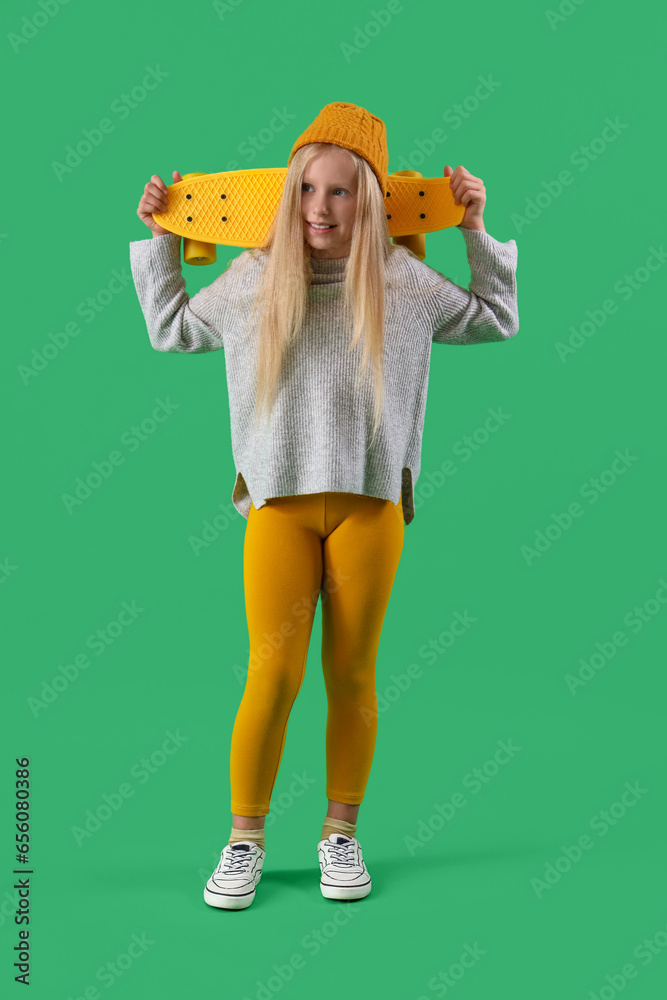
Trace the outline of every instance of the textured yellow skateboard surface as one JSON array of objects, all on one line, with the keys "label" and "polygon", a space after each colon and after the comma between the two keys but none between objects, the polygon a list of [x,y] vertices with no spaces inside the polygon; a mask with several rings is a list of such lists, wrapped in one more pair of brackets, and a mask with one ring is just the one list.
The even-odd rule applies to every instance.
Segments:
[{"label": "textured yellow skateboard surface", "polygon": [[[154,220],[165,230],[194,241],[251,248],[263,243],[277,211],[288,167],[278,168],[257,168],[208,174],[188,174],[183,180],[168,187],[166,213],[153,213]],[[391,174],[388,178],[388,191],[385,202],[390,237],[429,233],[460,224],[465,214],[465,206],[455,204],[447,177],[427,178]]]}]

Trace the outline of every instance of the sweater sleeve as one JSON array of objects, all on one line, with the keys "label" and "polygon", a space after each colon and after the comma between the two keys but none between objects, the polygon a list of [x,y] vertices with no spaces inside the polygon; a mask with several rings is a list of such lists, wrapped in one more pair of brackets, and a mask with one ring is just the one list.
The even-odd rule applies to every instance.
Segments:
[{"label": "sweater sleeve", "polygon": [[464,345],[507,340],[515,335],[519,328],[516,281],[517,250],[516,241],[499,242],[485,232],[460,228],[465,241],[471,277],[467,291],[427,265],[420,276],[425,283],[418,300],[418,307],[425,315],[432,332],[432,342],[445,344]]},{"label": "sweater sleeve", "polygon": [[189,353],[199,353],[218,350],[224,348],[225,302],[221,284],[227,272],[218,275],[214,281],[190,298],[186,291],[186,284],[181,271],[180,248],[180,236],[169,233],[161,236],[130,242],[130,264],[134,282],[152,346],[159,351]]}]

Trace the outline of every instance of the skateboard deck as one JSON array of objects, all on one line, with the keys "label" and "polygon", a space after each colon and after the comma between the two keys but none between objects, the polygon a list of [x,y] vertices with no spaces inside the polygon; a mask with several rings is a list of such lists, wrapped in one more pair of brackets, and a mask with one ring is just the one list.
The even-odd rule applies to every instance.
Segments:
[{"label": "skateboard deck", "polygon": [[[167,187],[167,212],[153,214],[153,218],[164,229],[185,238],[184,255],[186,263],[205,264],[215,261],[215,245],[220,244],[248,248],[263,245],[277,211],[288,167],[275,168],[254,168],[210,174],[194,173],[184,175],[182,180]],[[385,202],[389,234],[398,242],[402,242],[423,258],[423,234],[458,225],[464,217],[465,206],[455,204],[448,177],[424,178],[416,171],[398,171],[388,176]]]}]

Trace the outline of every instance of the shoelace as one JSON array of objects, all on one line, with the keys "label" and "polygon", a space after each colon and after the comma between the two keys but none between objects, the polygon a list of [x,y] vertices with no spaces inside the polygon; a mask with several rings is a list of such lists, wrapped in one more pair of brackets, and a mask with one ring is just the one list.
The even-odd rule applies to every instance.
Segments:
[{"label": "shoelace", "polygon": [[359,863],[354,860],[354,841],[350,841],[336,844],[330,842],[326,845],[326,849],[330,854],[335,864],[343,866],[354,866]]},{"label": "shoelace", "polygon": [[224,865],[221,858],[220,871],[233,874],[239,870],[243,864],[250,862],[254,853],[250,850],[246,851],[240,851],[228,852],[228,858]]}]

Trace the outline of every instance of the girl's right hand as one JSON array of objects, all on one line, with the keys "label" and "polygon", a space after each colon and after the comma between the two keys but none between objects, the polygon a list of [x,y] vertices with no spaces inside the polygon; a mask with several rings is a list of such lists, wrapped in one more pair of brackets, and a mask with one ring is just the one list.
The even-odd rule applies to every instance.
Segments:
[{"label": "girl's right hand", "polygon": [[[152,213],[166,211],[167,205],[167,187],[158,175],[153,175],[150,180],[145,186],[144,193],[139,203],[137,214],[144,224],[151,229],[153,236],[166,235],[169,231],[162,228],[154,219]],[[181,182],[182,178],[178,171],[173,171],[173,183]]]}]

